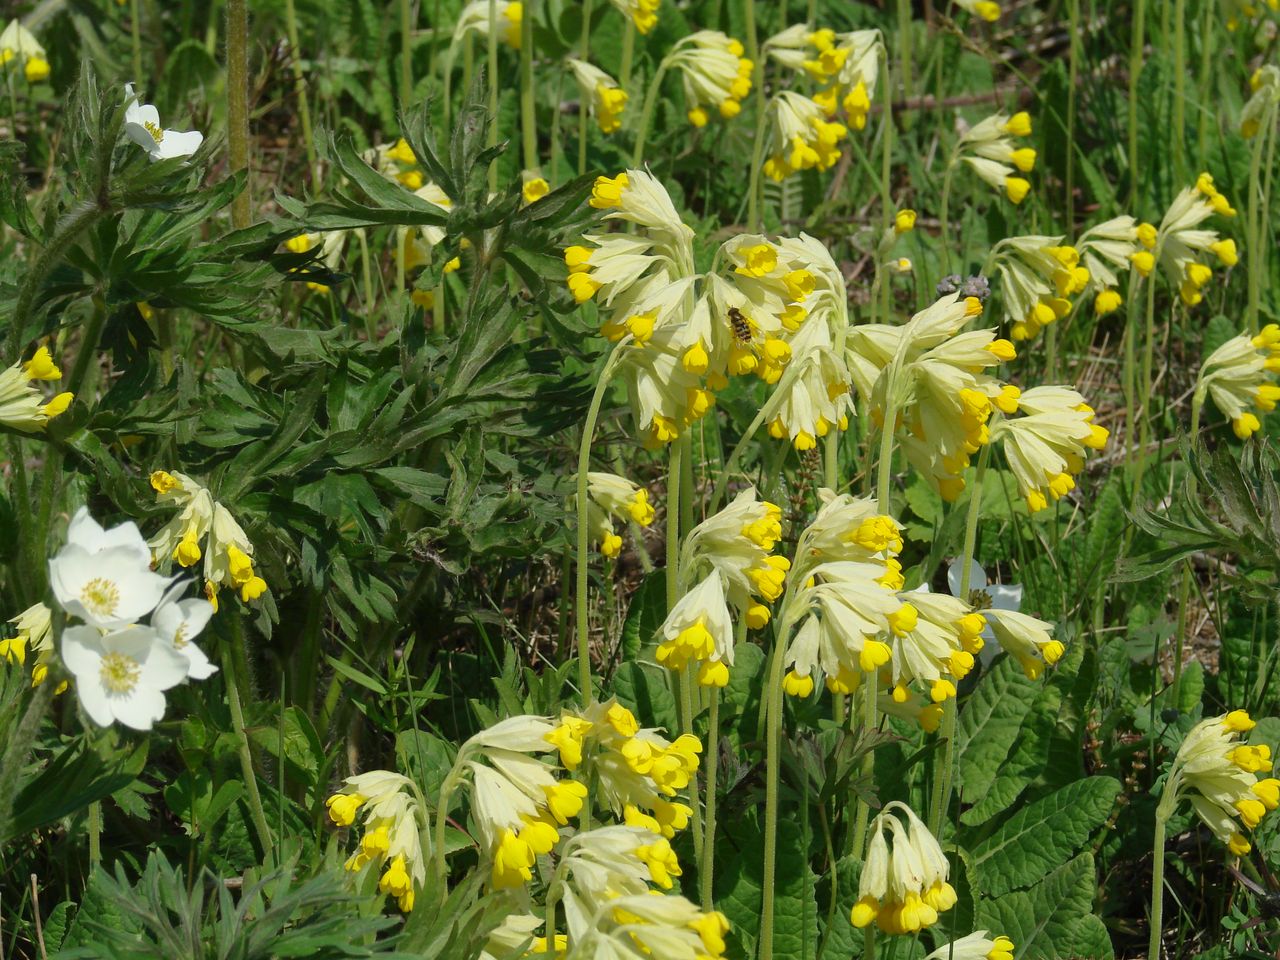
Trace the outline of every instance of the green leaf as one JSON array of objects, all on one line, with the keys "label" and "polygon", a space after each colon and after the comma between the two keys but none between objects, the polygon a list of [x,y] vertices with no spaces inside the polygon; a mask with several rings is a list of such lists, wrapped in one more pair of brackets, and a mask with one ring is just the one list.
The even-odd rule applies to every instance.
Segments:
[{"label": "green leaf", "polygon": [[1067,860],[1087,842],[1092,832],[1108,819],[1121,789],[1120,781],[1110,777],[1094,776],[1067,786],[1027,806],[1012,817],[992,835],[972,849],[970,863],[974,887],[984,895],[998,897],[1015,890],[1031,886]]},{"label": "green leaf", "polygon": [[383,682],[358,670],[352,666],[332,656],[326,655],[327,662],[339,673],[363,687],[383,696],[388,694],[387,688]]},{"label": "green leaf", "polygon": [[648,574],[632,597],[622,632],[622,648],[621,653],[623,661],[635,660],[645,648],[655,644],[658,632],[666,616],[666,595],[665,570],[655,570]]},{"label": "green leaf", "polygon": [[1006,657],[981,677],[977,687],[960,712],[957,733],[957,777],[964,796],[974,798],[983,797],[995,780],[1001,764],[1009,755],[1024,721],[1041,688],[1038,683],[1028,680],[1012,657]]},{"label": "green leaf", "polygon": [[1083,956],[1094,960],[1110,960],[1115,956],[1102,921],[1093,914],[1093,898],[1098,886],[1093,859],[1087,852],[1060,868],[1028,891],[1016,891],[994,899],[982,899],[977,903],[975,925],[996,934],[1007,936],[1014,942],[1018,960],[1077,960]]},{"label": "green leaf", "polygon": [[39,827],[54,822],[106,797],[130,784],[143,769],[147,756],[148,740],[143,740],[130,748],[105,749],[104,757],[83,738],[77,744],[67,747],[34,778],[23,786],[14,801],[14,815],[10,835],[0,838],[0,843],[29,833]]}]

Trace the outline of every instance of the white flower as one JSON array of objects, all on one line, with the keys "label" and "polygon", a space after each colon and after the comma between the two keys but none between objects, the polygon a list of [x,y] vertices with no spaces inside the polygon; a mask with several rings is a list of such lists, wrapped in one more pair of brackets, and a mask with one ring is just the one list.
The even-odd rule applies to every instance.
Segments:
[{"label": "white flower", "polygon": [[[962,571],[960,558],[956,558],[949,566],[947,574],[948,586],[952,595],[967,602],[977,612],[989,619],[995,612],[1003,610],[1016,612],[1020,610],[1023,589],[1021,585],[994,583],[990,582],[982,566],[975,560],[970,560],[970,573],[967,596],[961,594]],[[982,664],[989,665],[997,651],[990,647],[983,647]],[[980,634],[986,641],[994,641],[994,635],[989,624]]]},{"label": "white flower", "polygon": [[135,625],[104,634],[92,626],[75,626],[64,631],[61,640],[62,661],[74,676],[77,694],[89,717],[99,726],[110,726],[115,720],[137,730],[150,730],[154,722],[162,718],[165,711],[164,691],[178,684],[188,676],[189,661],[149,627]]},{"label": "white flower", "polygon": [[129,102],[125,116],[125,132],[130,139],[147,151],[153,161],[188,156],[196,152],[203,141],[203,134],[198,131],[186,131],[168,130],[162,128],[157,108],[150,104],[142,104],[134,91],[132,84],[125,84],[125,93]]},{"label": "white flower", "polygon": [[193,641],[209,622],[213,613],[212,603],[198,598],[178,599],[187,587],[187,583],[180,583],[171,588],[163,597],[150,618],[151,627],[182,656],[188,661],[187,676],[192,679],[201,680],[207,678],[217,671],[207,656]]},{"label": "white flower", "polygon": [[153,610],[161,600],[171,580],[150,571],[150,553],[136,526],[130,522],[105,531],[81,507],[68,527],[68,542],[50,562],[50,583],[56,598],[66,611],[99,628],[108,630],[132,624]]}]

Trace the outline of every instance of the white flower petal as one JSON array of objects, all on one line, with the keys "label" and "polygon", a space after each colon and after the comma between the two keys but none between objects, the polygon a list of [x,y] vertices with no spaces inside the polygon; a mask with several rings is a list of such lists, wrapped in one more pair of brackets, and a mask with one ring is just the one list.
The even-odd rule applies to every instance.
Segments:
[{"label": "white flower petal", "polygon": [[151,644],[142,662],[138,683],[140,689],[144,687],[160,691],[169,689],[187,678],[190,664],[188,657],[171,646],[152,631]]},{"label": "white flower petal", "polygon": [[85,711],[94,723],[104,727],[109,726],[114,722],[115,718],[110,698],[101,685],[95,670],[95,676],[81,680],[78,676],[75,687],[80,702]]},{"label": "white flower petal", "polygon": [[[986,588],[988,583],[987,575],[981,565],[975,560],[971,559],[970,564],[969,590],[981,590]],[[947,575],[949,589],[953,596],[959,597],[962,579],[961,558],[956,558],[949,566]]]},{"label": "white flower petal", "polygon": [[189,156],[199,148],[203,141],[203,134],[198,131],[186,131],[166,130],[156,152],[157,158],[162,159]]},{"label": "white flower petal", "polygon": [[195,643],[188,643],[179,653],[187,659],[187,667],[186,674],[189,679],[200,680],[206,679],[218,671],[218,667],[213,665],[206,654]]},{"label": "white flower petal", "polygon": [[162,719],[165,711],[166,701],[163,693],[155,689],[140,685],[128,695],[120,697],[113,697],[110,702],[111,711],[121,723],[134,729],[145,731],[150,730],[155,722]]},{"label": "white flower petal", "polygon": [[63,631],[61,642],[61,657],[68,670],[75,676],[79,685],[82,679],[98,675],[103,651],[100,632],[94,627],[80,625],[67,628]]},{"label": "white flower petal", "polygon": [[992,600],[993,609],[1015,611],[1020,610],[1023,589],[1021,585],[990,584],[986,589]]}]

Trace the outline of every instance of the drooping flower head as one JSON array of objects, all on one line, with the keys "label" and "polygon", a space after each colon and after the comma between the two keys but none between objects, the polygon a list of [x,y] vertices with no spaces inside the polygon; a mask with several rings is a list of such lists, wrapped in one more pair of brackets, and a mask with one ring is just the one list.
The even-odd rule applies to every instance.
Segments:
[{"label": "drooping flower head", "polygon": [[661,0],[609,0],[620,13],[630,18],[636,29],[642,36],[648,34],[657,24]]},{"label": "drooping flower head", "polygon": [[1200,174],[1194,187],[1185,188],[1177,195],[1165,214],[1154,237],[1154,252],[1140,251],[1133,257],[1134,265],[1142,275],[1147,276],[1158,262],[1170,283],[1178,288],[1180,299],[1185,306],[1193,307],[1203,300],[1202,289],[1212,278],[1212,270],[1204,261],[1210,252],[1223,266],[1232,267],[1239,261],[1234,240],[1220,238],[1216,231],[1202,228],[1201,224],[1215,214],[1230,218],[1236,213],[1225,196],[1217,190],[1211,175],[1206,172]]},{"label": "drooping flower head", "polygon": [[857,903],[852,907],[850,920],[855,927],[863,928],[874,920],[882,931],[889,934],[915,933],[937,922],[940,915],[956,903],[955,891],[948,882],[949,864],[937,841],[916,814],[904,803],[893,801],[872,821],[868,847],[860,879]]},{"label": "drooping flower head", "polygon": [[1081,263],[1080,253],[1075,246],[1064,245],[1062,236],[1029,235],[1002,240],[993,248],[990,259],[1001,282],[1006,319],[1010,324],[1010,335],[1014,341],[1032,338],[1043,328],[1066,316],[1072,307],[1070,298],[1084,291],[1090,282],[1091,270]]},{"label": "drooping flower head", "polygon": [[410,912],[426,878],[422,840],[429,835],[420,819],[423,814],[412,781],[393,771],[376,770],[345,778],[343,789],[326,800],[330,818],[339,827],[349,827],[362,812],[362,833],[358,847],[344,864],[346,871],[358,872],[371,865],[380,872],[379,891],[394,898],[401,912]]},{"label": "drooping flower head", "polygon": [[[491,0],[471,0],[462,10],[454,29],[452,43],[455,47],[469,32],[481,38],[487,38],[491,28],[489,17]],[[496,0],[497,29],[500,40],[513,49],[519,49],[522,41],[521,26],[524,14],[522,1],[518,0]]]},{"label": "drooping flower head", "polygon": [[797,172],[809,169],[827,170],[841,158],[842,150],[838,145],[847,135],[848,131],[844,124],[828,121],[823,107],[813,100],[793,91],[783,91],[771,99],[768,104],[770,139],[763,171],[773,180],[780,181]]},{"label": "drooping flower head", "polygon": [[1002,935],[991,938],[986,930],[979,930],[967,936],[946,944],[929,954],[924,960],[1014,960],[1015,943],[1007,937]]},{"label": "drooping flower head", "polygon": [[1018,398],[1018,415],[1001,419],[992,430],[992,441],[998,441],[1031,511],[1036,512],[1069,493],[1075,486],[1074,477],[1083,470],[1087,451],[1105,449],[1109,431],[1093,422],[1094,412],[1076,390],[1058,386],[1042,386],[1023,391]]},{"label": "drooping flower head", "polygon": [[623,110],[628,100],[628,95],[608,73],[589,63],[571,58],[566,61],[578,86],[581,101],[588,106],[589,113],[596,121],[602,133],[611,135],[620,129]]},{"label": "drooping flower head", "polygon": [[964,161],[978,177],[995,189],[1003,191],[1011,202],[1018,204],[1025,198],[1030,189],[1030,183],[1021,174],[1029,173],[1034,167],[1036,156],[1034,149],[1018,146],[1015,138],[1025,138],[1031,135],[1031,120],[1029,114],[1020,112],[1010,116],[1000,113],[988,117],[972,127],[961,136],[951,162]]},{"label": "drooping flower head", "polygon": [[1198,375],[1195,391],[1196,401],[1202,403],[1206,394],[1230,421],[1238,439],[1246,440],[1262,427],[1258,414],[1273,411],[1280,400],[1280,387],[1276,383],[1276,374],[1280,369],[1280,325],[1268,324],[1255,336],[1245,332],[1228,340],[1205,360]]},{"label": "drooping flower head", "polygon": [[703,127],[710,121],[712,108],[723,119],[733,119],[741,110],[741,102],[751,91],[754,64],[743,57],[743,44],[720,31],[700,30],[680,40],[663,61],[667,68],[678,70],[682,81],[688,119],[696,127]]},{"label": "drooping flower head", "polygon": [[1257,69],[1250,79],[1251,96],[1246,103],[1241,115],[1240,126],[1241,135],[1247,139],[1251,139],[1257,135],[1260,130],[1274,122],[1276,105],[1280,104],[1280,67],[1270,64],[1265,64]]},{"label": "drooping flower head", "polygon": [[1242,742],[1242,737],[1257,725],[1244,710],[1236,710],[1224,715],[1203,720],[1190,731],[1179,750],[1164,788],[1157,815],[1167,820],[1182,799],[1188,799],[1200,818],[1235,856],[1244,856],[1252,846],[1244,832],[1255,828],[1265,815],[1280,805],[1280,780],[1257,777],[1272,767],[1271,750],[1265,743],[1249,744]]},{"label": "drooping flower head", "polygon": [[13,18],[0,34],[0,66],[7,66],[16,60],[21,62],[23,69],[23,75],[27,82],[33,84],[47,79],[50,73],[50,66],[44,49],[32,33],[17,20]]},{"label": "drooping flower head", "polygon": [[1129,215],[1115,217],[1094,226],[1082,233],[1075,246],[1080,252],[1081,264],[1088,272],[1089,279],[1083,294],[1094,294],[1093,306],[1095,315],[1102,316],[1112,313],[1120,307],[1123,301],[1118,289],[1120,282],[1117,270],[1128,270],[1132,262],[1133,255],[1144,248],[1139,235],[1143,227]]},{"label": "drooping flower head", "polygon": [[602,472],[590,472],[588,476],[588,522],[593,539],[598,543],[602,554],[607,557],[617,557],[621,549],[622,539],[615,531],[611,520],[633,521],[645,528],[653,522],[655,511],[649,501],[647,490],[618,475]]},{"label": "drooping flower head", "polygon": [[244,531],[227,508],[213,498],[209,491],[190,477],[178,472],[154,471],[149,479],[159,502],[176,506],[179,512],[148,542],[157,564],[167,565],[172,561],[185,568],[193,566],[204,558],[205,594],[216,612],[218,591],[227,584],[237,589],[242,601],[247,603],[260,597],[267,589],[265,581],[256,571],[253,564],[254,548]]},{"label": "drooping flower head", "polygon": [[61,379],[61,370],[54,362],[47,347],[40,347],[28,361],[16,363],[0,372],[0,425],[26,433],[35,433],[45,429],[48,421],[65,412],[74,398],[71,392],[63,392],[48,400],[33,384],[42,381],[55,381]]}]

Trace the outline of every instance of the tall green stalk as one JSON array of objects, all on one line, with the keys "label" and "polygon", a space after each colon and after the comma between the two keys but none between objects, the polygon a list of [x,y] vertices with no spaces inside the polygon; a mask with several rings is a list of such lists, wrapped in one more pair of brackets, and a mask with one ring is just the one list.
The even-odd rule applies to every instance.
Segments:
[{"label": "tall green stalk", "polygon": [[[413,0],[399,0],[401,47],[400,105],[402,110],[407,110],[411,106],[413,90],[412,49],[412,33],[413,27],[412,6]],[[290,8],[294,0],[288,0]]]},{"label": "tall green stalk", "polygon": [[133,82],[142,83],[144,78],[142,65],[141,36],[141,19],[140,0],[130,0],[130,17]]},{"label": "tall green stalk", "polygon": [[[1069,237],[1075,235],[1074,208],[1074,173],[1076,148],[1075,133],[1077,113],[1077,91],[1079,71],[1079,58],[1080,19],[1079,0],[1068,0],[1069,36],[1068,95],[1066,127],[1067,131],[1064,181],[1065,193],[1066,231]],[[1056,324],[1050,326],[1048,334],[1056,340]],[[1050,379],[1054,378],[1051,371]],[[1050,371],[1054,369],[1051,363]]]},{"label": "tall green stalk", "polygon": [[523,160],[524,169],[533,171],[538,169],[537,138],[532,59],[533,41],[532,19],[534,0],[524,0],[521,28],[521,46],[519,57],[520,105]]},{"label": "tall green stalk", "polygon": [[274,840],[266,819],[253,762],[242,706],[241,686],[247,686],[248,680],[242,630],[238,613],[232,612],[234,637],[224,648],[222,656],[222,668],[231,714],[233,730],[237,743],[242,776],[246,787],[251,818],[261,846],[265,854],[270,857],[274,850]]},{"label": "tall green stalk", "polygon": [[[950,697],[943,705],[944,712],[941,729],[941,753],[931,799],[928,823],[932,834],[939,837],[945,812],[949,808],[951,785],[954,774],[955,740],[957,716],[956,697]],[[971,584],[971,568],[976,549],[977,529],[981,511],[982,487],[991,454],[992,445],[989,441],[980,451],[966,516],[966,523],[962,551],[959,561],[961,565],[959,598],[967,600]]]},{"label": "tall green stalk", "polygon": [[[640,168],[643,164],[645,146],[657,99],[660,95],[661,86],[669,66],[669,60],[663,59],[657,68],[646,92],[633,149],[632,164],[633,168]],[[585,155],[580,153],[580,172],[585,172]]]},{"label": "tall green stalk", "polygon": [[588,568],[589,545],[588,514],[588,474],[590,467],[590,450],[601,406],[613,372],[621,358],[624,347],[630,343],[630,337],[624,337],[612,350],[597,382],[584,424],[579,448],[578,469],[576,480],[577,561],[576,580],[576,625],[579,687],[584,706],[591,702],[592,692],[589,640],[588,592],[589,585]]},{"label": "tall green stalk", "polygon": [[[227,0],[226,16],[227,24],[226,56],[227,68],[228,135],[231,172],[249,171],[250,137],[248,113],[248,53],[247,44],[248,22],[246,0]],[[233,201],[232,210],[233,225],[238,229],[247,228],[251,222],[251,180],[247,179],[244,188]]]},{"label": "tall green stalk", "polygon": [[1145,0],[1134,0],[1129,65],[1128,104],[1128,161],[1130,180],[1130,190],[1127,205],[1132,209],[1138,201],[1138,85],[1143,66],[1145,38]]},{"label": "tall green stalk", "polygon": [[1173,150],[1175,180],[1180,183],[1186,179],[1185,160],[1185,143],[1186,127],[1185,120],[1186,98],[1186,39],[1185,34],[1186,0],[1175,0],[1173,13],[1174,49],[1174,94],[1173,133],[1174,143],[1179,146]]},{"label": "tall green stalk", "polygon": [[[779,777],[783,699],[782,681],[786,655],[786,634],[790,627],[789,618],[785,615],[775,628],[775,637],[765,692],[766,704],[765,716],[766,786],[761,917],[758,952],[758,960],[772,960],[775,910],[776,855],[779,794]],[[783,605],[784,612],[788,606],[789,594]]]},{"label": "tall green stalk", "polygon": [[636,30],[634,21],[628,17],[625,28],[618,78],[618,84],[621,89],[629,93],[630,79],[634,55],[635,38]]},{"label": "tall green stalk", "polygon": [[[897,0],[896,6],[897,16],[897,31],[899,43],[899,58],[903,99],[907,100],[911,99],[913,84],[912,15],[912,0]],[[886,102],[892,99],[893,90],[886,88],[885,93]]]},{"label": "tall green stalk", "polygon": [[319,185],[319,172],[316,156],[309,103],[303,71],[295,5],[295,0],[286,0],[286,25],[291,54],[295,96],[297,101],[300,121],[306,154],[311,188],[316,191]]},{"label": "tall green stalk", "polygon": [[763,143],[766,124],[766,106],[764,86],[764,65],[761,58],[757,31],[754,0],[745,0],[742,7],[747,57],[753,62],[753,84],[756,107],[756,121],[752,163],[750,174],[748,201],[748,231],[754,233],[760,230],[761,202],[760,175],[761,171]]},{"label": "tall green stalk", "polygon": [[[1178,608],[1173,669],[1173,678],[1171,687],[1173,705],[1176,710],[1181,701],[1180,694],[1183,664],[1184,645],[1187,623],[1187,608],[1192,574],[1190,560],[1183,562],[1178,597]],[[1194,449],[1198,443],[1198,436],[1204,396],[1198,389],[1192,400],[1191,421],[1189,437]],[[1190,501],[1195,502],[1198,489],[1197,477],[1193,470],[1189,470],[1184,482]]]},{"label": "tall green stalk", "polygon": [[[705,913],[714,910],[713,893],[716,822],[720,695],[718,688],[713,686],[709,690],[709,711],[707,739],[704,752],[705,784],[703,841],[699,874],[700,905]],[[739,627],[745,627],[744,620]]]},{"label": "tall green stalk", "polygon": [[[588,104],[583,100],[579,105],[578,128],[578,176],[585,175],[587,166],[587,153],[589,126]],[[582,11],[582,22],[578,52],[579,59],[585,61],[589,60],[590,48],[591,20],[593,11],[593,0],[583,0]]]},{"label": "tall green stalk", "polygon": [[1248,295],[1246,313],[1247,328],[1253,335],[1257,333],[1264,250],[1262,241],[1261,224],[1266,212],[1262,202],[1260,176],[1263,156],[1271,128],[1274,124],[1274,110],[1270,109],[1266,113],[1266,124],[1253,139],[1249,172],[1246,211],[1246,237],[1248,265],[1246,273]]},{"label": "tall green stalk", "polygon": [[953,155],[948,161],[944,176],[940,201],[940,235],[939,268],[940,274],[945,276],[949,273],[950,239],[949,205],[954,173],[958,158]]},{"label": "tall green stalk", "polygon": [[[486,55],[487,59],[486,66],[488,86],[488,109],[490,120],[487,139],[488,147],[496,146],[499,136],[498,26],[497,0],[488,0],[488,25]],[[490,192],[496,192],[498,168],[496,163],[491,163],[488,172],[488,184]]]}]

